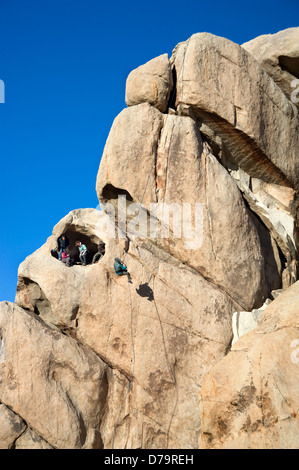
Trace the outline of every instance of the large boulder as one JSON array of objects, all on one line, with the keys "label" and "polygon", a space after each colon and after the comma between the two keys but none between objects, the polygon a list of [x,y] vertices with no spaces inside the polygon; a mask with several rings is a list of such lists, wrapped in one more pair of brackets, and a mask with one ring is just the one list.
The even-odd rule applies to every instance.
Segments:
[{"label": "large boulder", "polygon": [[[100,201],[109,201],[113,202],[117,198],[119,194],[125,194],[130,200],[141,202],[142,198],[144,203],[156,202],[154,164],[160,134],[164,121],[164,115],[148,103],[144,103],[123,110],[115,119],[108,136],[101,160],[97,178],[96,187],[97,193]],[[146,187],[146,195],[142,196]]]},{"label": "large boulder", "polygon": [[130,106],[146,102],[163,112],[167,110],[168,103],[173,85],[172,72],[167,53],[148,61],[146,64],[140,66],[129,74],[126,83],[126,93],[125,100],[127,105]]},{"label": "large boulder", "polygon": [[[281,266],[277,249],[270,235],[263,245],[259,232],[259,222],[253,220],[236,185],[231,177],[204,143],[194,120],[187,116],[168,115],[164,116],[148,104],[142,104],[122,111],[114,122],[105,147],[97,179],[97,192],[100,201],[113,205],[118,214],[117,196],[125,196],[127,205],[134,203],[134,212],[142,207],[146,208],[148,215],[159,220],[160,227],[166,225],[167,233],[165,237],[160,231],[155,239],[146,231],[144,235],[160,248],[195,270],[218,287],[228,293],[241,309],[250,310],[254,307],[260,307],[272,290],[280,287]],[[197,226],[194,214],[192,220],[192,227],[198,227],[192,239],[183,229],[177,236],[173,223],[167,219],[167,211],[174,211],[176,217],[182,217],[178,222],[181,228],[185,218],[185,205],[189,205],[191,212],[198,210]],[[263,254],[266,248],[269,254],[274,270],[269,277]],[[138,179],[135,176],[140,166],[143,170]],[[151,203],[156,203],[155,212]]]},{"label": "large boulder", "polygon": [[[39,359],[41,367],[48,369],[47,358],[56,354],[52,343],[48,345],[48,336],[55,335],[61,341],[66,341],[64,355],[67,367],[68,362],[67,339],[71,345],[91,349],[102,365],[102,359],[108,369],[104,412],[97,429],[105,448],[113,447],[192,448],[197,446],[197,436],[200,425],[199,416],[190,411],[196,408],[202,376],[214,362],[224,356],[232,338],[231,315],[236,306],[230,296],[174,257],[144,240],[137,243],[132,241],[125,252],[122,240],[106,238],[106,253],[99,263],[92,265],[67,267],[51,256],[50,249],[61,231],[69,234],[71,230],[65,221],[76,222],[77,235],[80,227],[85,227],[85,233],[92,237],[92,229],[88,222],[92,214],[89,210],[71,213],[54,228],[53,234],[42,248],[29,257],[19,271],[19,284],[17,300],[26,310],[15,308],[20,317],[28,315],[30,322],[42,329],[40,342],[34,341],[44,348],[45,359]],[[57,441],[55,436],[46,434],[42,426],[36,427],[34,417],[41,414],[40,407],[33,412],[27,404],[17,411],[43,439],[54,447],[95,445],[76,442],[75,432],[72,443],[65,430],[67,442]],[[128,284],[126,277],[117,277],[113,269],[113,263],[116,256],[124,259],[131,274],[132,284]],[[34,299],[30,289],[31,275],[34,279],[35,289],[41,287],[49,297],[39,297],[39,310],[34,312]],[[38,386],[48,390],[53,384],[34,376],[31,381],[40,382]],[[129,400],[122,406],[133,372],[134,378],[130,390]],[[60,414],[67,427],[75,426],[71,420],[67,421],[63,414],[67,412],[67,406]],[[52,326],[46,339],[42,339],[46,331],[44,321],[49,322]],[[25,447],[32,437],[30,433],[18,443]],[[46,415],[43,419],[52,430],[54,425]],[[31,401],[35,407],[37,399],[43,405],[43,394]],[[71,316],[74,301],[77,305],[76,316]],[[41,352],[32,350],[36,357],[41,356]],[[73,354],[74,368],[78,358]],[[56,365],[58,381],[62,380]],[[97,236],[104,238],[98,227]],[[99,221],[105,216],[97,212]],[[77,285],[78,296],[74,297],[74,291]],[[130,404],[134,404],[134,412],[130,411]],[[24,372],[29,367],[24,361]],[[26,288],[22,275],[26,275]],[[3,351],[8,339],[4,339]],[[50,275],[43,273],[51,269]],[[41,374],[36,367],[36,375]],[[187,416],[189,425],[185,425]],[[51,315],[48,310],[50,303]]]},{"label": "large boulder", "polygon": [[[46,324],[36,315],[8,302],[1,302],[0,307],[0,330],[5,353],[0,366],[0,401],[25,421],[28,426],[36,431],[41,438],[55,448],[100,448],[102,444],[99,428],[104,411],[104,407],[107,390],[106,364],[91,351],[81,346],[73,339]],[[14,431],[19,433],[22,423],[19,419]]]},{"label": "large boulder", "polygon": [[284,93],[288,99],[298,106],[299,104],[298,94],[299,82],[299,27],[294,27],[279,32],[275,34],[262,35],[241,45],[248,51],[262,66]]},{"label": "large boulder", "polygon": [[176,76],[176,104],[179,114],[193,117],[201,131],[212,145],[215,153],[229,172],[249,204],[250,208],[267,227],[283,254],[284,286],[288,286],[298,278],[297,253],[299,243],[298,210],[298,173],[299,121],[297,108],[284,94],[260,64],[242,47],[226,39],[206,33],[200,33],[192,36],[185,42],[178,45],[174,50],[171,60]]},{"label": "large boulder", "polygon": [[298,448],[299,418],[298,349],[299,341],[298,337],[299,327],[298,313],[299,291],[299,282],[296,283],[283,293],[264,310],[256,328],[236,341],[228,355],[216,364],[204,377],[201,389],[201,407],[202,427],[199,447],[220,449],[225,448],[285,449]]},{"label": "large boulder", "polygon": [[[196,407],[202,376],[218,358],[223,357],[232,339],[231,316],[233,303],[229,296],[208,282],[199,275],[171,258],[166,261],[151,253],[146,246],[132,244],[127,254],[123,254],[132,278],[132,286],[125,277],[119,279],[111,271],[115,250],[89,273],[83,286],[82,306],[79,311],[76,333],[79,341],[89,346],[113,368],[129,379],[133,369],[134,378],[130,395],[130,402],[135,410],[129,416],[126,407],[121,411],[114,444],[122,447],[129,438],[131,447],[170,448],[191,448],[197,446],[197,431],[200,426],[199,416],[192,412]],[[109,408],[121,409],[121,400],[110,403]],[[104,441],[106,447],[111,447],[111,432]]]},{"label": "large boulder", "polygon": [[192,111],[195,116],[215,131],[222,139],[233,158],[239,166],[253,177],[259,178],[267,182],[298,188],[299,182],[299,165],[297,154],[299,143],[299,122],[297,109],[253,57],[242,47],[226,39],[207,33],[199,33],[192,36],[185,42],[178,45],[175,49],[171,60],[177,76],[176,103],[183,113]]}]

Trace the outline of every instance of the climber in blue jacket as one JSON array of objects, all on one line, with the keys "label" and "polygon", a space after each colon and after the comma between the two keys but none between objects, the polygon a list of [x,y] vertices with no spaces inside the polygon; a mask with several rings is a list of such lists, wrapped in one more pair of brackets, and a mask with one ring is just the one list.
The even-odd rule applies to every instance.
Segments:
[{"label": "climber in blue jacket", "polygon": [[127,270],[127,266],[123,265],[123,264],[119,258],[115,258],[114,267],[115,272],[118,276],[127,275],[129,282],[131,282],[130,275],[128,271]]}]

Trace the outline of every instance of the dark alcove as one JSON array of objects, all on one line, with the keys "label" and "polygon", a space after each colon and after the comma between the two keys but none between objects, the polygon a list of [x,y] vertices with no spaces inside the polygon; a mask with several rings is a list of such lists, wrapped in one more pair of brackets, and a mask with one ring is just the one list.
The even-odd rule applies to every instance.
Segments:
[{"label": "dark alcove", "polygon": [[[98,245],[101,240],[93,236],[92,237],[82,233],[74,227],[70,226],[64,234],[69,240],[68,250],[72,259],[74,263],[80,263],[79,255],[79,251],[76,245],[76,242],[79,241],[87,247],[88,251],[87,260],[87,264],[91,263],[95,254],[98,252]],[[56,258],[58,258],[57,252],[52,251],[51,254]]]}]

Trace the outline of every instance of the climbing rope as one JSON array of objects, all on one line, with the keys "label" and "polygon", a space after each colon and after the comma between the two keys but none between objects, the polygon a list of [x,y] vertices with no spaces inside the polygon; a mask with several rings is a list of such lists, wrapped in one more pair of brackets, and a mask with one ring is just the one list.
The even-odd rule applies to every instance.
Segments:
[{"label": "climbing rope", "polygon": [[132,366],[131,377],[129,381],[128,387],[118,415],[114,429],[113,437],[112,442],[112,449],[114,449],[114,445],[116,430],[117,429],[121,413],[124,406],[127,398],[130,392],[134,376],[135,364],[135,349],[134,345],[133,324],[133,312],[132,299],[130,287],[129,278],[128,279],[128,287],[130,300],[131,320],[131,334],[132,356]]},{"label": "climbing rope", "polygon": [[[174,407],[173,408],[170,419],[166,435],[166,448],[168,448],[170,430],[174,416],[177,407],[178,399],[178,387],[176,378],[175,373],[175,368],[171,368],[167,350],[166,347],[164,332],[158,308],[156,303],[155,298],[153,300],[157,316],[160,326],[163,344],[165,356],[166,361],[169,373],[170,376],[175,386],[175,394],[176,394]],[[153,287],[154,289],[154,284]]]},{"label": "climbing rope", "polygon": [[[129,381],[128,387],[118,415],[114,429],[112,441],[112,449],[114,449],[114,445],[116,432],[119,422],[121,413],[131,389],[134,377],[135,365],[135,348],[134,344],[133,323],[133,311],[132,298],[130,286],[129,277],[128,278],[128,286],[130,303],[131,317],[131,335],[132,357],[132,364],[131,377]],[[166,349],[163,329],[161,323],[160,317],[155,300],[154,298],[154,303],[159,322],[160,324],[165,353],[167,365],[169,370],[170,375],[176,387],[176,400],[170,421],[167,432],[167,446],[168,448],[169,433],[172,422],[177,405],[178,401],[178,395],[177,384],[175,376],[175,372],[171,370]],[[141,200],[139,204],[138,211],[139,212],[144,200],[148,185],[156,160],[157,156],[155,151],[153,160],[147,179],[144,191]],[[187,51],[189,43],[190,37],[187,42],[185,52],[184,50],[184,55],[177,78],[178,80],[184,67],[185,58]],[[175,94],[174,92],[169,104],[169,108],[172,105]],[[130,241],[138,248],[138,244],[131,239]],[[169,114],[167,114],[164,126],[166,125]],[[126,250],[123,259],[124,263],[127,254]],[[183,87],[183,73],[181,79]],[[123,231],[119,226],[118,228],[123,232]]]},{"label": "climbing rope", "polygon": [[[127,277],[129,294],[130,303],[131,317],[131,335],[132,357],[132,366],[131,377],[129,381],[128,387],[123,401],[118,415],[114,429],[113,437],[112,442],[112,449],[114,449],[114,444],[116,431],[119,421],[121,412],[124,406],[131,389],[134,377],[135,365],[135,349],[134,345],[133,322],[133,312],[132,297],[131,293],[129,277]],[[147,188],[151,174],[155,164],[156,158],[154,157],[152,165],[148,176],[143,194],[138,210],[139,211],[143,203]],[[127,252],[125,250],[123,261],[125,261],[126,256]],[[131,240],[134,244],[136,243],[132,240]],[[137,248],[139,246],[136,244]]]}]

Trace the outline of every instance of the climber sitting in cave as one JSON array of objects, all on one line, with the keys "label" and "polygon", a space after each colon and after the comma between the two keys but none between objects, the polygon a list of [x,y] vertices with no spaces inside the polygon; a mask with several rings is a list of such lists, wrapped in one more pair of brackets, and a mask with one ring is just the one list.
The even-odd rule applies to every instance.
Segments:
[{"label": "climber sitting in cave", "polygon": [[102,241],[100,241],[97,248],[98,248],[98,250],[93,257],[92,261],[92,265],[93,264],[97,262],[104,256],[105,252],[105,243]]},{"label": "climber sitting in cave", "polygon": [[69,251],[67,247],[66,250],[62,252],[61,260],[66,264],[68,264],[69,256]]},{"label": "climber sitting in cave", "polygon": [[65,248],[67,249],[63,252],[62,253],[62,262],[66,264],[66,266],[70,267],[74,265],[76,261],[76,257],[72,251],[69,248]]},{"label": "climber sitting in cave", "polygon": [[87,262],[87,256],[89,252],[86,246],[87,245],[82,244],[80,241],[76,241],[76,247],[78,248],[79,252],[79,258],[83,266],[86,266]]},{"label": "climber sitting in cave", "polygon": [[114,267],[115,272],[118,276],[127,275],[128,280],[131,284],[132,283],[131,279],[130,274],[127,270],[127,266],[123,265],[123,264],[119,258],[115,258]]}]

